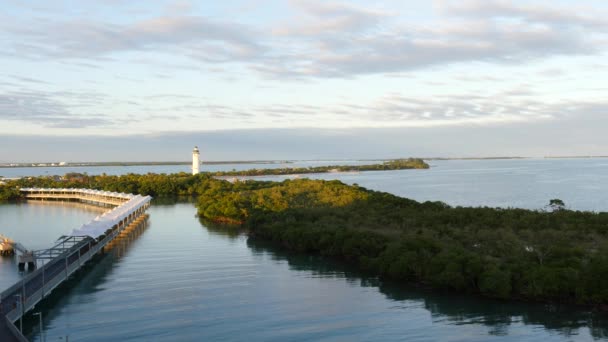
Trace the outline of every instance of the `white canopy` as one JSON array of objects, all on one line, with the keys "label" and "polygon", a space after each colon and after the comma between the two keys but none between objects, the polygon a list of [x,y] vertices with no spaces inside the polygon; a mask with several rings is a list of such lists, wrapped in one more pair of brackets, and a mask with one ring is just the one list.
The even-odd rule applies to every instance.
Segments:
[{"label": "white canopy", "polygon": [[103,234],[109,229],[152,200],[151,196],[145,196],[106,191],[87,189],[44,188],[21,188],[20,191],[34,193],[54,193],[65,192],[96,196],[102,196],[120,199],[128,201],[98,216],[90,222],[83,225],[79,228],[72,231],[71,236],[88,236],[96,238]]},{"label": "white canopy", "polygon": [[98,216],[90,222],[81,226],[81,227],[72,231],[71,236],[89,236],[94,238],[98,237],[140,208],[152,200],[150,196],[146,196],[134,195],[130,200],[115,208],[103,214]]}]

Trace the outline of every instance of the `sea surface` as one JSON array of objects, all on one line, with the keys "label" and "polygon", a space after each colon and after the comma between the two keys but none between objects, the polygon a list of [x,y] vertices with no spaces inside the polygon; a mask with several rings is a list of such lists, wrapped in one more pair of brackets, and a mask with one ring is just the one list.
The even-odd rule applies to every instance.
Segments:
[{"label": "sea surface", "polygon": [[[589,341],[608,340],[608,316],[577,307],[497,301],[470,296],[439,293],[379,280],[361,273],[345,264],[322,258],[288,253],[237,232],[227,232],[206,226],[198,220],[193,203],[156,200],[148,212],[149,220],[130,236],[118,241],[110,252],[99,258],[37,308],[42,314],[45,341],[58,341],[68,336],[70,341],[454,341]],[[314,175],[308,177],[335,179],[420,200],[440,200],[452,205],[480,205],[542,209],[551,198],[560,198],[573,209],[603,211],[607,209],[608,159],[526,160],[431,161],[432,169]],[[55,239],[98,215],[99,208],[72,204],[30,202],[0,205],[0,231],[33,248],[50,247]],[[6,288],[21,277],[11,259],[0,259],[0,289]],[[42,341],[37,317],[28,316],[24,326],[27,336],[34,341]]]},{"label": "sea surface", "polygon": [[[90,175],[99,175],[104,173],[108,175],[122,175],[130,173],[140,174],[153,173],[177,173],[182,172],[191,173],[191,165],[131,165],[129,166],[75,166],[53,167],[4,167],[0,168],[0,177],[11,178],[35,176],[63,175],[67,173],[86,173]],[[358,160],[315,160],[313,161],[292,161],[286,162],[252,163],[216,164],[206,164],[204,161],[200,168],[201,172],[210,171],[222,171],[259,169],[290,168],[314,166],[339,165],[353,165],[376,164],[382,161]]]}]

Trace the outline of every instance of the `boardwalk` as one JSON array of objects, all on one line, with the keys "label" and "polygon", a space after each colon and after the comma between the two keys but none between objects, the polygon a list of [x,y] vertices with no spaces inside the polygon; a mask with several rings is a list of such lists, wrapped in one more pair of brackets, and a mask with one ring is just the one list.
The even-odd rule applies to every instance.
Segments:
[{"label": "boardwalk", "polygon": [[15,342],[26,341],[25,337],[23,337],[12,323],[8,321],[7,317],[0,317],[0,341],[5,342]]},{"label": "boardwalk", "polygon": [[46,250],[34,251],[35,260],[49,260],[39,268],[0,294],[0,341],[8,340],[7,331],[13,327],[11,322],[15,322],[42,300],[52,291],[68,278],[129,226],[138,224],[145,219],[145,212],[150,204],[151,197],[127,194],[81,189],[21,189],[27,199],[63,200],[76,200],[101,205],[117,205],[117,206],[76,229],[68,236],[61,237],[56,245]]}]

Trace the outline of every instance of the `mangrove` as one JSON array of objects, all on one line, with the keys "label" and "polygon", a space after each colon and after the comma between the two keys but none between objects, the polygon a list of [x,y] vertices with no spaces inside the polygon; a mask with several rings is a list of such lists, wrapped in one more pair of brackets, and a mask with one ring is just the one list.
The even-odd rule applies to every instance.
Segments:
[{"label": "mangrove", "polygon": [[42,187],[87,188],[150,195],[157,197],[196,196],[198,216],[219,225],[237,226],[248,230],[251,236],[268,241],[293,251],[317,254],[345,260],[377,276],[437,288],[498,298],[588,304],[603,308],[608,307],[608,213],[568,210],[561,199],[550,199],[547,206],[538,210],[479,207],[453,207],[441,202],[421,202],[336,181],[299,179],[280,182],[244,181],[229,182],[215,178],[212,174],[179,174],[128,174],[123,176],[70,174],[63,177],[38,177],[7,181],[0,188],[0,199],[19,200],[19,187]]}]

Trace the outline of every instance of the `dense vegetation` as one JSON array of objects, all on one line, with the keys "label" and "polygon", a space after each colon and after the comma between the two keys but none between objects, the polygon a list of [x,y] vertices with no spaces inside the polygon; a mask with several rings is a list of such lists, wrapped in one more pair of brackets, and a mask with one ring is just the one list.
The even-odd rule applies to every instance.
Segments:
[{"label": "dense vegetation", "polygon": [[69,173],[63,176],[35,177],[6,181],[5,185],[0,187],[0,200],[13,200],[21,198],[17,188],[30,187],[59,188],[86,188],[146,195],[158,197],[190,196],[200,194],[202,190],[198,188],[208,181],[213,180],[211,176],[204,174],[193,176],[186,173],[168,174],[129,174],[120,176],[106,175],[89,175],[77,173]]},{"label": "dense vegetation", "polygon": [[92,176],[73,174],[61,178],[45,177],[7,181],[6,186],[0,186],[0,199],[19,198],[17,187],[83,187],[114,191],[147,194],[154,196],[198,195],[198,212],[202,218],[224,224],[238,224],[248,229],[254,235],[296,251],[319,254],[344,259],[378,275],[404,281],[414,281],[434,287],[498,297],[608,305],[608,213],[595,213],[565,210],[563,202],[554,198],[545,210],[451,207],[441,202],[419,202],[334,181],[293,180],[280,183],[248,181],[232,183],[216,179],[208,174],[192,175],[182,173],[170,175],[158,174],[112,176]]},{"label": "dense vegetation", "polygon": [[[21,198],[18,187],[45,187],[88,188],[164,197],[188,195],[197,195],[201,193],[200,185],[201,181],[210,179],[210,177],[235,176],[283,175],[334,172],[417,169],[428,169],[429,165],[421,159],[411,158],[391,160],[380,164],[327,166],[296,168],[254,169],[239,171],[230,171],[206,172],[196,176],[192,176],[186,173],[168,174],[129,174],[121,176],[110,176],[105,174],[94,176],[78,173],[68,173],[63,176],[36,177],[5,181],[6,185],[0,185],[0,201],[15,200]],[[101,166],[105,163],[97,163]]]},{"label": "dense vegetation", "polygon": [[223,189],[209,189],[205,196],[200,197],[198,205],[199,214],[208,219],[223,222],[242,223],[255,235],[275,242],[289,249],[341,258],[355,263],[369,271],[398,280],[419,282],[438,288],[477,293],[494,297],[573,302],[602,305],[608,304],[608,213],[595,213],[564,210],[561,200],[552,200],[547,212],[518,209],[477,208],[450,207],[440,202],[418,202],[333,181],[294,180],[281,183],[256,183],[228,185]]},{"label": "dense vegetation", "polygon": [[314,173],[343,172],[374,171],[394,170],[413,169],[428,169],[429,165],[421,159],[415,158],[401,159],[392,160],[378,164],[360,165],[339,165],[310,167],[262,169],[254,169],[239,171],[234,170],[232,171],[214,172],[213,175],[218,176],[252,176],[275,175],[307,174]]},{"label": "dense vegetation", "polygon": [[0,185],[0,201],[15,200],[20,198],[20,194],[19,190],[15,186],[7,185]]}]

